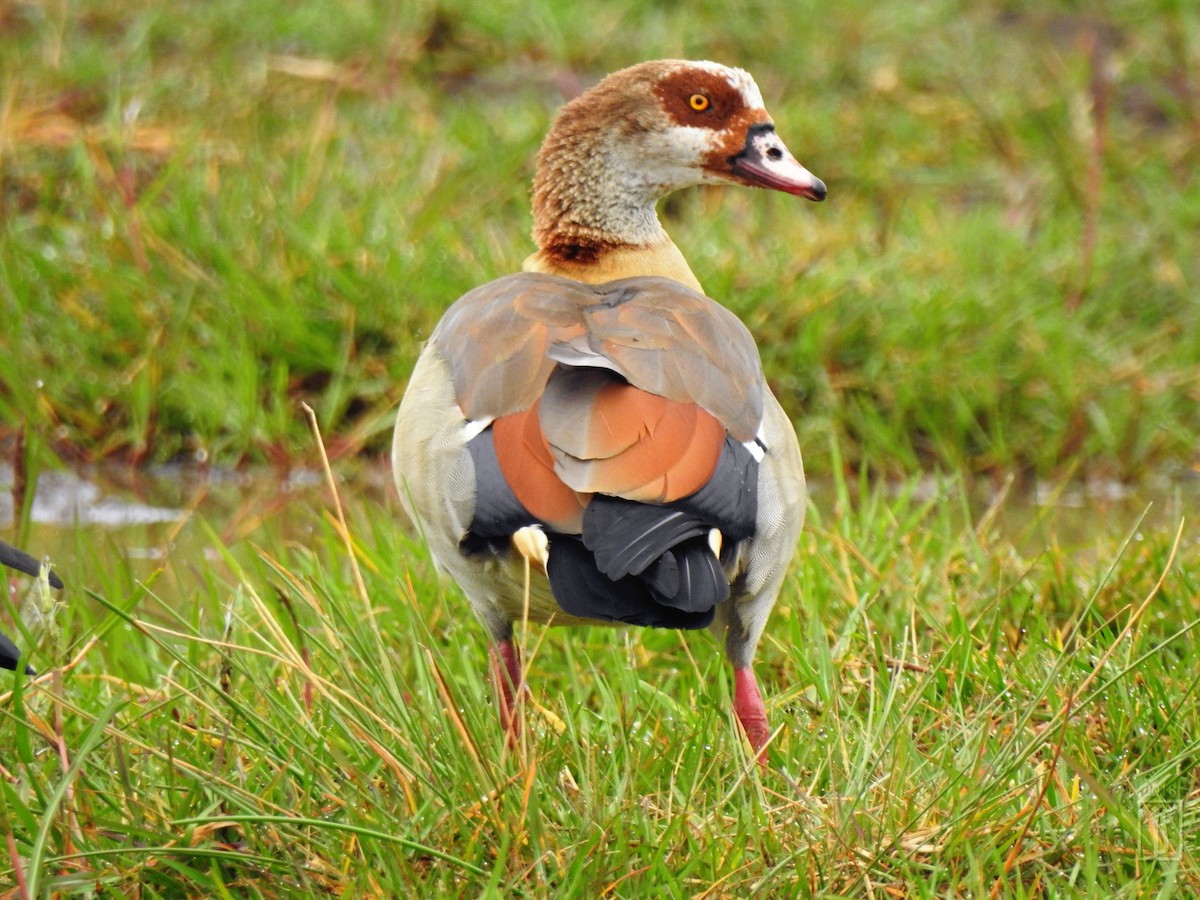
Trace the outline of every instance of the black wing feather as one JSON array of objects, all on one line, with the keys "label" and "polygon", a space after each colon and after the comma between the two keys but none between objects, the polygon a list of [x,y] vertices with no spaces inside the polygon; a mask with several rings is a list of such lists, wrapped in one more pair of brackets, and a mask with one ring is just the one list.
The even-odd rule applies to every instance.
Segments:
[{"label": "black wing feather", "polygon": [[[4,634],[0,632],[0,668],[12,670],[16,670],[21,654],[19,648]],[[28,675],[35,675],[36,671],[26,664],[24,672]]]},{"label": "black wing feather", "polygon": [[[34,577],[39,577],[41,563],[29,554],[0,540],[0,564]],[[51,570],[48,574],[49,585],[56,589],[62,589],[64,584],[59,576]]]},{"label": "black wing feather", "polygon": [[519,501],[502,474],[495,449],[492,431],[490,427],[469,441],[467,447],[475,467],[476,504],[468,532],[460,542],[460,548],[470,555],[492,550],[507,549],[512,535],[521,528],[533,524],[542,524]]},{"label": "black wing feather", "polygon": [[595,555],[598,568],[611,578],[618,579],[630,574],[640,574],[665,552],[683,540],[707,534],[708,528],[700,519],[683,510],[633,502],[603,495],[595,495],[585,510],[583,518],[583,542]]},{"label": "black wing feather", "polygon": [[716,609],[692,611],[662,605],[656,601],[646,583],[632,575],[613,581],[596,568],[594,556],[578,539],[570,536],[554,535],[551,539],[547,572],[555,599],[565,612],[581,617],[648,627],[695,629],[707,627],[713,619]]}]

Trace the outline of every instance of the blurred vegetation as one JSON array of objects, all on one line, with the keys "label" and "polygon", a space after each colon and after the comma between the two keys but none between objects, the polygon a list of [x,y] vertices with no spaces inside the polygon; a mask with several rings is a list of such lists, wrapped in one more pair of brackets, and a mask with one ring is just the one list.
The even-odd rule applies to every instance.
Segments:
[{"label": "blurred vegetation", "polygon": [[825,206],[726,187],[685,192],[665,205],[668,225],[710,293],[736,310],[759,336],[770,379],[795,417],[813,470],[827,470],[827,435],[841,439],[850,463],[898,474],[930,467],[978,471],[1090,472],[1134,480],[1150,469],[1194,466],[1200,429],[1200,185],[1200,12],[1186,3],[933,3],[741,5],[622,2],[582,14],[573,3],[308,3],[282,8],[228,1],[188,4],[90,2],[1,4],[0,224],[0,421],[67,459],[290,460],[307,438],[296,400],[316,406],[337,453],[380,453],[417,347],[443,309],[468,287],[517,268],[529,250],[527,197],[532,158],[558,104],[605,72],[647,57],[710,57],[753,70],[793,152],[831,186]]}]

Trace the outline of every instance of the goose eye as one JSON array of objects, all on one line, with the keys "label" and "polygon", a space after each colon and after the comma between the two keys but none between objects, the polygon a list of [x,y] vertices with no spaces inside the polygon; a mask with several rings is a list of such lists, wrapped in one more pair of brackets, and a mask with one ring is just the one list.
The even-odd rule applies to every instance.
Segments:
[{"label": "goose eye", "polygon": [[690,96],[689,101],[689,105],[694,111],[701,112],[705,111],[711,107],[711,100],[706,96],[699,93],[695,93]]}]

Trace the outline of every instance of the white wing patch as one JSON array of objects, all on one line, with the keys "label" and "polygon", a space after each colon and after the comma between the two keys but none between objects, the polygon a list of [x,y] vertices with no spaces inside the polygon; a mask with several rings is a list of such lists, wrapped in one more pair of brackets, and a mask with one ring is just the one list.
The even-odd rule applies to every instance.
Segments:
[{"label": "white wing patch", "polygon": [[487,429],[494,422],[494,417],[487,417],[475,420],[467,420],[464,425],[461,431],[461,439],[464,444],[468,443]]}]

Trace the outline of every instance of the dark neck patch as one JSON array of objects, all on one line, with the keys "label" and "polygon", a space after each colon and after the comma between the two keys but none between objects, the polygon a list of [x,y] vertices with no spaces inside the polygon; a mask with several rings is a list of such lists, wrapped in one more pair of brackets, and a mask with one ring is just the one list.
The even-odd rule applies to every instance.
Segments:
[{"label": "dark neck patch", "polygon": [[555,240],[542,247],[543,254],[557,262],[565,265],[582,266],[595,264],[604,256],[613,251],[632,248],[630,243],[618,241],[606,241],[573,236],[569,238]]}]

